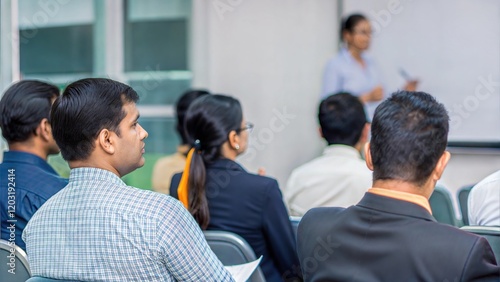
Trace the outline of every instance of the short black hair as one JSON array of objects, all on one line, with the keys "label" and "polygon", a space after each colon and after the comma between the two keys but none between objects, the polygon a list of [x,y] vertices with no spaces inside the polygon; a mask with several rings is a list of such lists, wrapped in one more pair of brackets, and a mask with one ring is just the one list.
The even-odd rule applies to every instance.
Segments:
[{"label": "short black hair", "polygon": [[328,145],[337,144],[341,144],[350,146],[354,146],[359,140],[366,122],[366,114],[362,103],[358,98],[348,93],[342,92],[329,96],[320,103],[318,114],[318,118],[321,128],[323,136],[328,143]]},{"label": "short black hair", "polygon": [[365,21],[369,20],[364,15],[360,14],[352,14],[342,19],[340,30],[340,40],[343,41],[343,36],[344,32],[348,32],[351,33],[355,30],[354,29],[359,22]]},{"label": "short black hair", "polygon": [[101,130],[106,128],[120,135],[119,128],[119,124],[126,114],[122,109],[124,104],[131,102],[136,103],[139,97],[135,90],[129,86],[119,82],[110,79],[98,78],[88,78],[74,82],[67,86],[63,93],[54,103],[51,113],[53,133],[55,140],[61,151],[63,158],[68,161],[83,160],[87,159],[94,148],[94,141]]},{"label": "short black hair", "polygon": [[371,128],[372,134],[370,146],[373,168],[373,180],[400,180],[416,184],[420,187],[429,177],[446,148],[449,128],[449,117],[445,107],[429,94],[421,92],[398,91],[378,106],[375,112]]},{"label": "short black hair", "polygon": [[177,102],[176,105],[177,122],[176,129],[178,133],[181,138],[182,144],[188,144],[188,138],[184,129],[184,120],[187,110],[193,101],[200,97],[205,95],[209,95],[210,93],[209,91],[196,89],[191,89],[184,92]]},{"label": "short black hair", "polygon": [[50,121],[50,111],[53,99],[59,96],[60,91],[57,87],[51,84],[34,80],[23,80],[14,84],[7,89],[0,101],[0,126],[2,130],[2,134],[9,144],[15,142],[23,142],[29,139],[35,132],[41,121],[46,118]]}]

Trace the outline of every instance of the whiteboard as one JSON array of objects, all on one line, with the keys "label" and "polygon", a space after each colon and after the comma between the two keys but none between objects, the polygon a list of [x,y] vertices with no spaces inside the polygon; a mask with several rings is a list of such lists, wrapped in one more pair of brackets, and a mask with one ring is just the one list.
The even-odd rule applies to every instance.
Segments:
[{"label": "whiteboard", "polygon": [[402,68],[410,75],[418,78],[420,82],[418,90],[430,93],[445,105],[450,115],[450,128],[449,141],[461,143],[489,143],[500,144],[500,1],[496,0],[391,0],[344,0],[343,5],[343,16],[359,11],[370,19],[374,32],[369,54],[378,63],[383,77],[387,95],[402,87],[406,82],[398,70]]}]

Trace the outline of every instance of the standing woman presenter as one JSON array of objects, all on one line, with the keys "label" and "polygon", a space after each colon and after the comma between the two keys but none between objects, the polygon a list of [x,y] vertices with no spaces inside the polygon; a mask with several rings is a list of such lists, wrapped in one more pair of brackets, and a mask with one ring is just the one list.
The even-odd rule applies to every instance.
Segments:
[{"label": "standing woman presenter", "polygon": [[[340,37],[344,44],[339,53],[328,62],[324,73],[321,100],[332,94],[340,92],[347,92],[359,97],[366,107],[368,112],[373,112],[377,102],[383,99],[385,90],[382,85],[381,75],[378,67],[372,59],[367,56],[365,52],[370,46],[372,34],[372,29],[369,21],[364,15],[358,14],[352,14],[342,20],[341,26]],[[410,91],[414,91],[418,82],[415,80],[407,82],[403,89]]]}]

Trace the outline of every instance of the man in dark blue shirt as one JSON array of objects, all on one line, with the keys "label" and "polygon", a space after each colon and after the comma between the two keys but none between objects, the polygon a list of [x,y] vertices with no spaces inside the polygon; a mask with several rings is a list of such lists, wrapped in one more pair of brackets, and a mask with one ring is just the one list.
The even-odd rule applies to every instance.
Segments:
[{"label": "man in dark blue shirt", "polygon": [[1,238],[19,246],[25,250],[25,244],[21,236],[27,223],[35,212],[52,196],[68,184],[68,180],[60,177],[47,162],[48,155],[58,153],[59,149],[53,137],[49,117],[52,103],[59,95],[59,89],[55,86],[42,82],[25,80],[12,85],[4,94],[0,102],[0,125],[3,137],[7,140],[9,147],[9,152],[4,152],[3,161],[0,165],[0,202]]}]

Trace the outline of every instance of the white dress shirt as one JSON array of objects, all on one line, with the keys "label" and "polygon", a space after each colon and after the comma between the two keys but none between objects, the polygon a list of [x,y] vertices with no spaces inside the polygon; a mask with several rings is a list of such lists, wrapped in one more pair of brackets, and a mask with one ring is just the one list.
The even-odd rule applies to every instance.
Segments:
[{"label": "white dress shirt", "polygon": [[364,194],[372,185],[372,173],[367,167],[359,152],[355,148],[344,145],[331,145],[324,149],[323,155],[295,169],[291,174],[284,192],[284,196],[291,215],[296,216],[303,216],[310,208],[329,206],[346,207],[357,204]]},{"label": "white dress shirt", "polygon": [[500,226],[500,170],[488,176],[473,187],[469,195],[468,203],[469,225],[495,226]]}]

